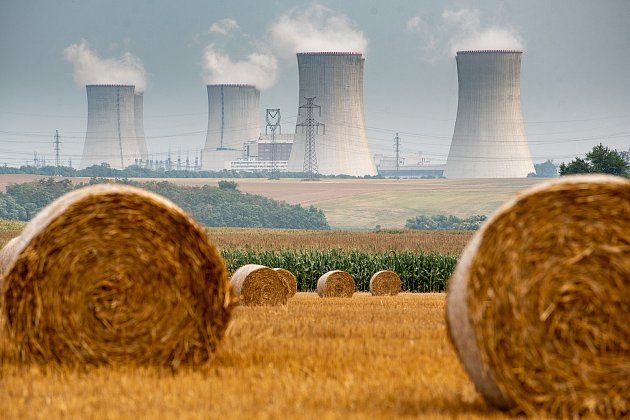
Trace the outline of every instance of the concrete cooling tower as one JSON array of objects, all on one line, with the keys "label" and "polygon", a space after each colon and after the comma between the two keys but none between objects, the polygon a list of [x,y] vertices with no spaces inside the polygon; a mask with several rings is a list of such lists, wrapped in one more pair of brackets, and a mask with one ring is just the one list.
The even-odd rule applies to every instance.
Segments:
[{"label": "concrete cooling tower", "polygon": [[226,163],[241,157],[243,147],[246,142],[256,140],[260,135],[260,93],[254,85],[240,84],[215,84],[207,85],[208,101],[208,127],[206,141],[203,153],[203,169],[210,170],[221,170],[226,168]]},{"label": "concrete cooling tower", "polygon": [[112,168],[122,169],[135,163],[136,159],[140,159],[142,155],[138,146],[138,140],[136,135],[135,104],[134,85],[87,85],[88,114],[87,129],[81,164],[82,168],[107,162]]},{"label": "concrete cooling tower", "polygon": [[148,151],[145,137],[143,119],[143,92],[136,92],[134,95],[134,112],[135,128],[140,156],[143,161],[146,161],[148,158]]},{"label": "concrete cooling tower", "polygon": [[[365,128],[363,102],[363,83],[364,59],[361,53],[321,52],[297,53],[299,76],[299,105],[306,105],[306,98],[315,97],[314,104],[321,106],[321,117],[316,109],[314,115],[316,120],[325,125],[315,137],[315,151],[318,173],[324,175],[337,175],[344,174],[356,176],[376,175],[377,171],[370,152]],[[298,125],[288,165],[288,172],[303,172],[306,146],[306,130]],[[302,123],[306,115],[303,109],[299,109],[300,113],[297,118],[298,123]]]},{"label": "concrete cooling tower", "polygon": [[481,51],[459,51],[456,57],[459,83],[458,106],[454,132],[444,173],[446,178],[522,178],[535,171],[528,146],[521,109],[520,74],[522,51],[500,50]]}]

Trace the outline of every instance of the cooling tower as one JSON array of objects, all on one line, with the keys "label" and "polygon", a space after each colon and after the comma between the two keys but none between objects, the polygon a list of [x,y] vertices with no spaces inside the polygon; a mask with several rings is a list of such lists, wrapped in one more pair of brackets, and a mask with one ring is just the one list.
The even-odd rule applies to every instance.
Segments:
[{"label": "cooling tower", "polygon": [[[299,105],[306,105],[306,98],[315,97],[314,104],[321,106],[321,115],[315,109],[314,118],[325,125],[315,137],[315,150],[318,173],[325,175],[335,175],[344,174],[356,176],[376,175],[377,171],[371,156],[367,139],[364,121],[363,96],[363,79],[364,59],[360,53],[318,52],[316,53],[297,53],[299,76]],[[288,172],[303,172],[306,143],[306,130],[298,125],[288,165]],[[306,110],[302,108],[297,118],[299,124],[305,120]]]},{"label": "cooling tower", "polygon": [[239,159],[245,142],[257,139],[260,135],[260,93],[254,85],[238,84],[214,84],[207,85],[208,101],[208,127],[206,141],[203,153],[203,168],[210,170],[219,170],[227,168],[224,162]]},{"label": "cooling tower", "polygon": [[459,51],[456,57],[459,83],[458,106],[454,132],[444,173],[446,178],[518,178],[525,177],[534,170],[525,132],[521,108],[520,73],[522,51],[486,50],[482,51]]},{"label": "cooling tower", "polygon": [[134,96],[134,112],[135,128],[140,156],[143,161],[146,161],[148,158],[148,151],[144,132],[143,115],[143,92],[136,92]]},{"label": "cooling tower", "polygon": [[135,160],[141,158],[135,127],[136,122],[134,116],[135,98],[133,85],[87,85],[88,114],[87,129],[81,164],[82,168],[107,162],[112,168],[122,169],[130,165],[135,164]]}]

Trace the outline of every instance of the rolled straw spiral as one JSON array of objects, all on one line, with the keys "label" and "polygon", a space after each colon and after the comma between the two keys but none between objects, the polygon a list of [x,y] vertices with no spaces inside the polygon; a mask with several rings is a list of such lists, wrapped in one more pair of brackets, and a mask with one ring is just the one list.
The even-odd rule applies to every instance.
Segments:
[{"label": "rolled straw spiral", "polygon": [[242,305],[251,306],[266,305],[264,306],[285,305],[289,297],[289,289],[281,275],[272,269],[261,265],[253,264],[248,264],[241,267],[235,271],[230,280],[237,297]]},{"label": "rolled straw spiral", "polygon": [[372,295],[377,296],[394,296],[401,292],[401,280],[397,273],[390,270],[383,270],[376,273],[370,278],[369,289]]},{"label": "rolled straw spiral", "polygon": [[317,286],[317,292],[320,297],[352,297],[355,290],[355,284],[354,280],[350,274],[344,271],[338,270],[333,270],[324,274],[318,279]]},{"label": "rolled straw spiral", "polygon": [[450,281],[447,302],[447,319],[451,338],[463,364],[478,390],[489,403],[504,409],[512,409],[534,415],[541,413],[559,417],[571,417],[593,414],[609,418],[630,415],[630,181],[610,176],[592,175],[563,178],[541,184],[523,193],[497,211],[475,235],[465,250]]},{"label": "rolled straw spiral", "polygon": [[217,250],[208,240],[205,230],[174,204],[158,195],[132,187],[119,185],[97,185],[76,190],[63,196],[42,210],[26,227],[21,235],[4,248],[2,273],[4,305],[3,310],[9,335],[20,359],[26,362],[40,362],[103,364],[123,363],[164,365],[175,368],[183,363],[198,364],[209,359],[223,336],[229,322],[233,301],[224,263]]}]

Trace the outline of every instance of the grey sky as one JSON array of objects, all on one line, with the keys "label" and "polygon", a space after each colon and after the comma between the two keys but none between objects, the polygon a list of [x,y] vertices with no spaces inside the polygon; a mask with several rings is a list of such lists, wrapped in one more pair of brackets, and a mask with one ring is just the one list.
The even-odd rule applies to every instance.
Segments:
[{"label": "grey sky", "polygon": [[[400,131],[404,153],[411,156],[421,151],[435,163],[446,160],[457,107],[457,73],[450,43],[464,38],[470,21],[447,22],[443,14],[463,12],[478,19],[477,31],[496,29],[520,38],[525,43],[522,70],[522,104],[530,146],[535,163],[551,158],[558,162],[583,154],[600,141],[616,149],[630,149],[630,1],[575,0],[571,1],[402,1],[388,2],[371,0],[321,1],[317,4],[332,10],[329,15],[342,15],[367,41],[364,90],[366,121],[372,153],[392,153],[394,132]],[[293,132],[297,111],[297,65],[294,55],[276,49],[283,39],[270,43],[269,29],[282,15],[297,16],[313,3],[306,1],[207,1],[111,0],[51,1],[3,0],[0,6],[0,164],[19,165],[32,158],[33,151],[53,159],[52,135],[57,128],[62,136],[62,160],[78,164],[85,134],[87,106],[85,88],[75,85],[72,65],[64,59],[64,49],[83,40],[103,59],[119,59],[126,51],[140,59],[149,77],[145,97],[145,129],[150,154],[202,149],[207,125],[207,101],[202,62],[207,45],[234,61],[245,60],[252,53],[265,53],[278,59],[276,83],[261,93],[261,121],[265,108],[282,108],[283,132]],[[234,24],[210,31],[211,26],[224,19],[233,19]]]}]

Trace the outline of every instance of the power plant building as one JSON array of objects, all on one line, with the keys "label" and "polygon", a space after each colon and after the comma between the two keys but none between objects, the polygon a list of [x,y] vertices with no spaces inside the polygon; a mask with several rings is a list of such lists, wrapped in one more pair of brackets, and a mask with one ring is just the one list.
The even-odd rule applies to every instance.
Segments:
[{"label": "power plant building", "polygon": [[[313,117],[323,125],[315,136],[314,147],[318,173],[324,175],[339,175],[343,174],[355,176],[376,175],[377,173],[369,148],[365,127],[363,101],[363,91],[364,59],[361,53],[339,52],[306,52],[297,54],[299,77],[299,104],[304,106],[307,102],[305,98],[314,98],[314,104],[321,107],[321,114],[316,110]],[[296,126],[295,138],[288,164],[288,172],[303,172],[307,143],[307,130],[300,126]],[[306,115],[302,107],[298,116],[298,124],[303,122]]]},{"label": "power plant building", "polygon": [[444,173],[445,178],[522,178],[535,171],[527,141],[521,107],[520,75],[522,51],[510,50],[482,50],[480,51],[459,51],[456,57],[459,85],[457,114],[453,136]]},{"label": "power plant building", "polygon": [[254,85],[242,84],[214,84],[207,85],[208,103],[208,125],[206,141],[203,153],[203,161],[202,166],[204,170],[216,170],[229,169],[229,162],[241,158],[244,143],[258,139],[260,135],[260,92]]},{"label": "power plant building", "polygon": [[[82,168],[107,162],[112,168],[120,169],[135,164],[146,155],[146,146],[143,129],[142,116],[142,100],[136,102],[135,86],[131,85],[87,85],[88,117],[86,135],[81,163]],[[137,136],[136,131],[137,126],[141,130],[142,140]],[[136,108],[140,114],[136,117]]]}]

